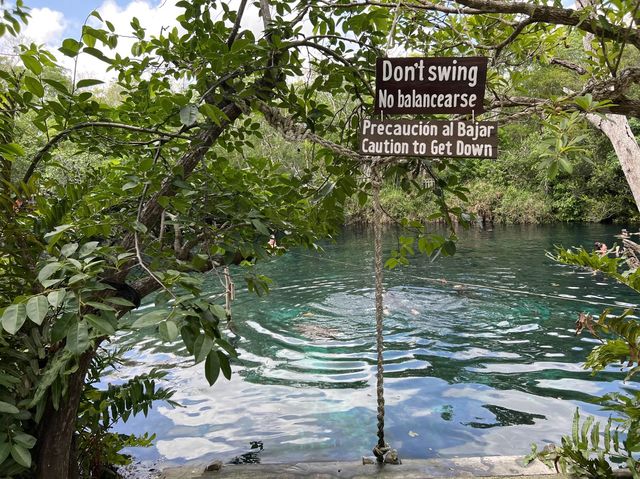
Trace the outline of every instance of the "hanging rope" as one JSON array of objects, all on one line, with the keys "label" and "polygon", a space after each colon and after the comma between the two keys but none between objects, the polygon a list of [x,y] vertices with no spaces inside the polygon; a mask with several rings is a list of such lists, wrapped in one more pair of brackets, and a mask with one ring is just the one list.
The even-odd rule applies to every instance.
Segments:
[{"label": "hanging rope", "polygon": [[390,162],[397,162],[400,158],[394,157],[374,158],[362,155],[348,148],[325,139],[311,132],[305,125],[295,122],[293,118],[283,116],[278,109],[259,101],[257,106],[264,116],[266,121],[286,139],[292,141],[310,141],[331,150],[340,155],[362,162],[364,172],[370,162],[374,209],[375,265],[375,291],[377,362],[376,388],[377,396],[377,444],[373,449],[373,453],[379,463],[401,464],[396,449],[391,449],[384,439],[384,409],[383,358],[383,283],[382,236],[382,225],[383,213],[380,203],[380,191],[382,179],[380,169],[383,164]]},{"label": "hanging rope", "polygon": [[377,360],[376,391],[377,395],[377,434],[378,440],[373,452],[379,464],[384,462],[384,456],[391,450],[384,438],[384,426],[385,404],[384,396],[383,335],[383,272],[382,249],[382,209],[380,203],[381,173],[379,165],[373,164],[371,173],[374,213],[374,238],[375,296],[376,338]]}]

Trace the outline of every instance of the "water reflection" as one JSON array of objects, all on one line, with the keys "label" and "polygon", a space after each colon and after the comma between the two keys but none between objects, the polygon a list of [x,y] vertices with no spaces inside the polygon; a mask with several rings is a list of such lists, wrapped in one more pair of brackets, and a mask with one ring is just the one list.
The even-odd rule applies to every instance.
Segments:
[{"label": "water reflection", "polygon": [[[606,417],[588,402],[594,396],[620,389],[622,375],[613,368],[593,377],[581,367],[586,353],[593,345],[591,338],[573,336],[573,326],[579,311],[598,313],[603,306],[563,300],[549,295],[599,302],[635,303],[638,299],[625,287],[605,282],[600,275],[578,274],[571,268],[551,263],[543,254],[555,244],[591,244],[597,240],[611,243],[617,227],[596,226],[512,227],[462,233],[457,256],[432,262],[417,257],[409,267],[385,274],[385,379],[387,439],[406,457],[424,458],[439,455],[526,454],[531,442],[557,441],[568,431],[575,406]],[[247,443],[260,439],[265,445],[258,455],[262,462],[353,459],[369,452],[375,440],[375,340],[372,237],[368,230],[349,230],[337,244],[328,245],[324,257],[298,251],[259,266],[262,272],[275,280],[271,295],[260,299],[240,291],[234,309],[239,355],[231,382],[222,380],[211,388],[206,383],[201,365],[194,367],[184,348],[133,335],[123,339],[139,346],[129,356],[129,365],[114,378],[121,380],[157,365],[172,366],[168,382],[185,408],[156,407],[149,415],[119,426],[120,432],[156,431],[159,440],[153,449],[134,451],[142,459],[164,458],[177,463],[192,459],[229,461],[247,454]],[[391,233],[387,238],[387,250],[396,243]]]}]

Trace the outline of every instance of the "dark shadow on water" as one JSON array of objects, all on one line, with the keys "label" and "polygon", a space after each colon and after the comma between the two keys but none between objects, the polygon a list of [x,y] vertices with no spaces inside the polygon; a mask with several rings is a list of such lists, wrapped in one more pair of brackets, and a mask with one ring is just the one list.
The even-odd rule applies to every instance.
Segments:
[{"label": "dark shadow on water", "polygon": [[494,414],[496,419],[495,423],[470,422],[463,424],[474,428],[485,429],[502,426],[525,425],[531,425],[535,424],[535,419],[545,420],[546,416],[538,414],[534,414],[517,411],[494,405],[483,405],[482,407],[486,408]]},{"label": "dark shadow on water", "polygon": [[229,464],[239,465],[244,464],[258,464],[261,462],[259,454],[263,451],[264,447],[262,441],[250,441],[251,451],[248,452],[235,457],[229,461]]}]

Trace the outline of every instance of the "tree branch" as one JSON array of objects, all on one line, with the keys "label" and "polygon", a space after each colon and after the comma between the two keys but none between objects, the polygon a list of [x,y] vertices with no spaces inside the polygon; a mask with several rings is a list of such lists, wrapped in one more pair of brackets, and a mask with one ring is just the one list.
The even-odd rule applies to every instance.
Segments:
[{"label": "tree branch", "polygon": [[587,70],[583,67],[579,65],[563,59],[553,58],[550,62],[551,64],[555,64],[563,67],[573,71],[579,74],[579,75],[583,75],[587,73]]},{"label": "tree branch", "polygon": [[234,24],[227,41],[227,46],[230,50],[235,40],[240,27],[241,22],[247,2],[247,0],[241,0],[241,1],[236,17]]},{"label": "tree branch", "polygon": [[601,38],[604,38],[618,42],[622,38],[627,38],[636,48],[640,49],[640,30],[616,25],[607,22],[604,18],[584,18],[583,12],[577,10],[536,4],[528,2],[508,2],[497,0],[455,0],[460,4],[484,13],[523,14],[529,16],[532,23],[547,23],[559,25],[573,26],[583,31],[594,34]]},{"label": "tree branch", "polygon": [[[458,13],[467,14],[478,14],[483,12],[479,10],[466,8],[457,9],[452,7],[432,3],[426,0],[419,0],[419,3],[415,3],[403,2],[403,7],[420,10],[437,11],[443,13],[454,14]],[[339,3],[322,0],[317,3],[320,3],[329,7],[339,9],[348,9],[366,6],[375,6],[389,8],[396,8],[398,2],[392,2],[388,3],[372,0],[366,0],[356,1],[349,3]]]},{"label": "tree branch", "polygon": [[375,97],[375,92],[360,70],[352,65],[348,60],[328,47],[312,42],[304,40],[297,41],[286,44],[286,48],[293,48],[303,46],[316,49],[337,60],[353,70],[367,89],[372,97]]},{"label": "tree branch", "polygon": [[[414,9],[437,12],[455,15],[500,14],[528,15],[530,23],[546,23],[558,25],[574,26],[580,30],[597,35],[599,37],[618,42],[622,39],[626,39],[637,48],[640,49],[640,29],[615,25],[601,18],[584,18],[583,12],[573,9],[542,5],[538,5],[532,2],[509,2],[498,0],[456,0],[457,4],[464,6],[459,8],[443,5],[436,1],[430,0],[418,0],[419,3],[407,3],[403,2],[403,6]],[[362,0],[344,4],[322,1],[323,4],[333,8],[353,8],[365,6],[376,6],[388,8],[395,8],[396,2],[387,3],[374,0]]]},{"label": "tree branch", "polygon": [[495,47],[494,62],[495,63],[503,49],[508,45],[514,41],[527,26],[532,24],[533,22],[531,18],[527,18],[514,27],[513,31],[509,37]]},{"label": "tree branch", "polygon": [[35,154],[23,178],[23,182],[28,182],[44,155],[73,132],[89,128],[109,128],[126,130],[141,133],[145,133],[157,135],[162,138],[182,139],[189,140],[192,138],[183,135],[160,131],[148,128],[134,126],[126,124],[98,121],[88,122],[79,123],[62,131],[55,136],[42,148]]}]

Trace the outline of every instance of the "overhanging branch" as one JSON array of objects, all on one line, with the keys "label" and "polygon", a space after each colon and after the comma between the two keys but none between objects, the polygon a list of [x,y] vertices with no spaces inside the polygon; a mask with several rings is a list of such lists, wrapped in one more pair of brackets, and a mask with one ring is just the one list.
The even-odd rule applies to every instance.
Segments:
[{"label": "overhanging branch", "polygon": [[79,123],[62,131],[55,136],[42,148],[35,154],[23,178],[23,182],[28,182],[43,157],[53,148],[73,132],[89,128],[105,128],[118,129],[136,132],[156,135],[160,138],[183,139],[188,140],[192,138],[184,135],[174,133],[164,132],[154,129],[134,126],[126,124],[98,121],[93,122],[87,122]]}]

